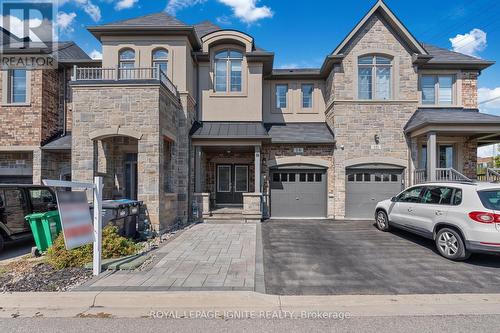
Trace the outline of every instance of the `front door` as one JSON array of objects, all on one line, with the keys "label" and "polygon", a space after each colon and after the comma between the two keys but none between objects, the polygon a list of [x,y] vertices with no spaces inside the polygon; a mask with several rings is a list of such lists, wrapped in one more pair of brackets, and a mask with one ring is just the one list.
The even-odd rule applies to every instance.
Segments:
[{"label": "front door", "polygon": [[455,168],[454,164],[455,154],[454,147],[453,145],[441,144],[443,145],[439,145],[439,151],[438,162],[439,168]]},{"label": "front door", "polygon": [[237,205],[243,204],[243,193],[248,192],[248,165],[228,164],[217,165],[216,176],[216,204]]}]

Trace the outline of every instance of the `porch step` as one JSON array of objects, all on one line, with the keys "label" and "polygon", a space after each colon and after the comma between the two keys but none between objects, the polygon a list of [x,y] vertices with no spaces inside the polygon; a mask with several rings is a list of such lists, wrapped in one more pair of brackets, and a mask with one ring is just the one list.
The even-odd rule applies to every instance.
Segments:
[{"label": "porch step", "polygon": [[212,213],[212,216],[207,217],[204,219],[211,220],[243,220],[243,214],[225,213]]},{"label": "porch step", "polygon": [[233,219],[235,220],[229,219],[221,219],[205,218],[204,221],[205,223],[212,224],[242,224],[247,223],[242,219]]}]

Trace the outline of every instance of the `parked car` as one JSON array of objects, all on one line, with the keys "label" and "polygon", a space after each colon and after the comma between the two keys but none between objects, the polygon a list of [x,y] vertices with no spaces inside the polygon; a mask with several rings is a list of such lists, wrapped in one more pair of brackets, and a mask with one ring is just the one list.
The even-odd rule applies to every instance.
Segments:
[{"label": "parked car", "polygon": [[439,253],[446,258],[457,261],[467,259],[471,253],[481,252],[492,253],[500,253],[500,185],[489,183],[428,183],[410,187],[395,197],[379,202],[376,207],[375,216],[377,228],[383,231],[387,231],[392,227],[399,228],[434,240]]},{"label": "parked car", "polygon": [[26,215],[36,212],[44,212],[57,209],[57,204],[55,194],[50,188],[41,186],[31,185],[22,185],[0,184],[0,251],[2,251],[6,242],[11,242],[25,240],[33,237],[28,223],[24,220]]}]

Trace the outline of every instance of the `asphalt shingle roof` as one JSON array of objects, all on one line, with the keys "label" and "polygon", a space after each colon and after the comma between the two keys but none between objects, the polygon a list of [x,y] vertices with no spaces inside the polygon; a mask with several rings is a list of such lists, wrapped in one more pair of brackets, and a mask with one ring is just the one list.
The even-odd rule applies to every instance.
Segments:
[{"label": "asphalt shingle roof", "polygon": [[48,143],[41,148],[44,150],[71,150],[71,147],[72,137],[69,133],[68,135],[63,136],[56,139]]},{"label": "asphalt shingle roof", "polygon": [[271,137],[272,143],[331,143],[335,142],[333,133],[326,123],[287,123],[285,124],[266,124],[266,128],[268,128],[268,132]]},{"label": "asphalt shingle roof", "polygon": [[482,113],[475,109],[471,109],[453,108],[445,109],[419,108],[408,121],[404,128],[405,132],[409,132],[429,124],[448,124],[452,125],[457,124],[484,125],[500,125],[500,116],[498,116]]},{"label": "asphalt shingle roof", "polygon": [[226,139],[230,138],[237,139],[257,139],[268,138],[267,132],[262,123],[258,122],[203,122],[201,126],[196,130],[192,136],[193,138],[218,139]]},{"label": "asphalt shingle roof", "polygon": [[194,25],[195,31],[197,35],[200,39],[204,36],[213,32],[215,32],[223,29],[210,21],[204,21]]},{"label": "asphalt shingle roof", "polygon": [[138,26],[164,27],[188,27],[188,25],[172,16],[164,12],[160,12],[158,13],[150,14],[130,19],[122,20],[101,25],[105,27],[109,27]]},{"label": "asphalt shingle roof", "polygon": [[481,63],[485,62],[485,60],[467,55],[457,52],[452,51],[432,45],[424,43],[422,43],[423,47],[426,49],[429,54],[433,56],[433,58],[429,60],[429,64],[436,63],[450,62],[471,63]]}]

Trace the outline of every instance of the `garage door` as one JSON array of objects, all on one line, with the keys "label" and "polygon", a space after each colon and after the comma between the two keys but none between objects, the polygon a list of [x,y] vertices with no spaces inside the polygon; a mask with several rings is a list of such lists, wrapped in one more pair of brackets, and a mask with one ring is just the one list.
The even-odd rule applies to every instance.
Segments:
[{"label": "garage door", "polygon": [[0,176],[0,184],[32,184],[33,182],[33,177],[31,176]]},{"label": "garage door", "polygon": [[346,177],[346,218],[363,218],[372,219],[374,216],[374,211],[375,207],[378,202],[392,197],[399,193],[403,188],[403,169],[378,169],[348,169]]},{"label": "garage door", "polygon": [[302,218],[306,217],[323,218],[327,216],[327,183],[326,170],[322,169],[279,169],[271,171],[271,217],[276,218]]}]

